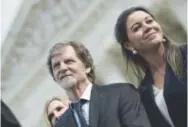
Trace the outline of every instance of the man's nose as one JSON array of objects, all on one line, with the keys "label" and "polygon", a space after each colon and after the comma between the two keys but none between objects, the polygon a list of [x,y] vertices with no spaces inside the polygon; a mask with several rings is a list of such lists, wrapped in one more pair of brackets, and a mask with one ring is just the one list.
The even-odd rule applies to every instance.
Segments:
[{"label": "man's nose", "polygon": [[68,68],[66,64],[63,62],[62,63],[61,61],[60,66],[61,71],[65,72]]}]

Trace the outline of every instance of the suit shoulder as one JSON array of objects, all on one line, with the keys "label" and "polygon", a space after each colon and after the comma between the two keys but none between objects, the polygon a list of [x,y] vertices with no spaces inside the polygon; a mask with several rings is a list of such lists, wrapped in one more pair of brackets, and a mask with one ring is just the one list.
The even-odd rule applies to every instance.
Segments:
[{"label": "suit shoulder", "polygon": [[133,84],[127,83],[111,83],[113,84],[109,84],[101,86],[100,89],[103,91],[114,91],[119,90],[117,91],[122,90],[124,90],[122,91],[127,90],[136,90],[137,92],[137,90]]}]

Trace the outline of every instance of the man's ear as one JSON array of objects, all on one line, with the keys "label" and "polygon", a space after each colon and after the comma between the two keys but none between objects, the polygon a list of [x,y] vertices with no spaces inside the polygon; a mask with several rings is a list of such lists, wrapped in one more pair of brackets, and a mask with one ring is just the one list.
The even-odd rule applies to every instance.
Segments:
[{"label": "man's ear", "polygon": [[131,51],[134,49],[131,43],[129,42],[125,42],[124,44],[124,48],[125,48]]},{"label": "man's ear", "polygon": [[91,69],[90,67],[86,69],[86,74],[90,73]]}]

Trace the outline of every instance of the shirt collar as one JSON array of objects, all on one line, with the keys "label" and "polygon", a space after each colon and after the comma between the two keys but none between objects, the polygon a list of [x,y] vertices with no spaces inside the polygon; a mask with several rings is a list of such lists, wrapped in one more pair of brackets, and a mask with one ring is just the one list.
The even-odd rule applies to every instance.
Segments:
[{"label": "shirt collar", "polygon": [[92,86],[91,82],[86,88],[84,92],[80,98],[81,99],[85,99],[89,101],[90,101],[91,92]]}]

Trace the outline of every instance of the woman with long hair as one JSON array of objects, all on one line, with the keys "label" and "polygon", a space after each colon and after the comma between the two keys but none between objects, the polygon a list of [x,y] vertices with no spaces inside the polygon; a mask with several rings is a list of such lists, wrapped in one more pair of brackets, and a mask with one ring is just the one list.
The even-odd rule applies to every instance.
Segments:
[{"label": "woman with long hair", "polygon": [[127,61],[127,65],[132,65],[134,68],[134,73],[137,77],[140,83],[140,85],[138,89],[140,93],[141,99],[146,111],[152,127],[187,127],[187,45],[183,44],[178,44],[169,39],[164,33],[160,25],[157,21],[155,17],[149,11],[143,7],[133,7],[128,9],[121,13],[116,23],[115,30],[115,34],[117,42],[121,45],[122,52]]}]

